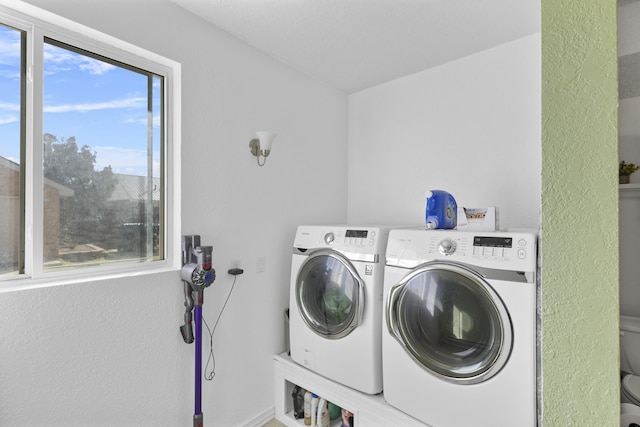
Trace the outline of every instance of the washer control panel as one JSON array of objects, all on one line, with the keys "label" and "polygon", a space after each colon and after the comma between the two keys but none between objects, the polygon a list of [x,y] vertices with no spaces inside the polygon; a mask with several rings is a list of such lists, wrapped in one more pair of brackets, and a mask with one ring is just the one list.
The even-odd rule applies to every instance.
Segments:
[{"label": "washer control panel", "polygon": [[344,244],[346,246],[356,246],[354,247],[373,246],[375,243],[375,239],[377,234],[374,230],[360,229],[348,229],[345,231]]},{"label": "washer control panel", "polygon": [[329,248],[351,254],[384,254],[389,231],[389,227],[371,226],[347,226],[299,226],[296,235],[294,242],[294,248],[303,248],[307,249],[322,248]]},{"label": "washer control panel", "polygon": [[331,247],[336,246],[350,248],[359,248],[374,247],[377,242],[377,238],[378,234],[376,230],[370,229],[347,229],[343,232],[339,231],[330,231],[325,233],[323,239],[325,244]]}]

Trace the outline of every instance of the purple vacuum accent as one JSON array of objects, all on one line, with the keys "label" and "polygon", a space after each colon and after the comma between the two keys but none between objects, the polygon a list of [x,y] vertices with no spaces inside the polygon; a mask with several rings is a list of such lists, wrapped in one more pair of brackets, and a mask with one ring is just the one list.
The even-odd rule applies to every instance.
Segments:
[{"label": "purple vacuum accent", "polygon": [[[182,261],[183,265],[180,274],[182,280],[184,284],[185,304],[185,323],[179,328],[185,342],[189,344],[195,341],[195,407],[193,419],[193,427],[203,427],[202,400],[202,310],[204,289],[212,284],[215,279],[215,271],[212,267],[212,246],[200,246],[200,235],[182,236]],[[194,311],[193,318],[195,322],[195,338],[191,328],[191,309]]]},{"label": "purple vacuum accent", "polygon": [[201,404],[202,398],[201,394],[202,388],[202,377],[201,373],[202,367],[202,305],[196,305],[194,313],[195,319],[195,402],[194,421],[198,415],[201,415]]}]

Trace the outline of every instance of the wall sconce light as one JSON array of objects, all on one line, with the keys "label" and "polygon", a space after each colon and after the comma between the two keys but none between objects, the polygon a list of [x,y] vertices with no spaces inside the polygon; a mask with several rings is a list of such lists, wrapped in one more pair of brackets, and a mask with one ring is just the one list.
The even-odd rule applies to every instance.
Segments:
[{"label": "wall sconce light", "polygon": [[[257,157],[257,162],[259,166],[263,166],[266,162],[266,158],[270,153],[273,140],[276,136],[276,133],[271,132],[267,131],[259,131],[255,134],[259,137],[256,139],[252,139],[249,144],[250,148],[252,154]],[[263,157],[263,161],[264,162],[260,163],[260,157]]]}]

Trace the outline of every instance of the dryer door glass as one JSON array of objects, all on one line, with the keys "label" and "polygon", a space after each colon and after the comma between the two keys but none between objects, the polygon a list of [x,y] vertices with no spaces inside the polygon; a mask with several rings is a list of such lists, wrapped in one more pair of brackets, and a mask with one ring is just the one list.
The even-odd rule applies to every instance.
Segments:
[{"label": "dryer door glass", "polygon": [[512,328],[508,313],[499,297],[488,283],[470,269],[452,264],[432,263],[418,268],[390,291],[388,315],[390,331],[418,364],[428,371],[445,380],[456,383],[472,384],[484,381],[496,374],[504,366],[511,352],[512,340]]},{"label": "dryer door glass", "polygon": [[297,277],[296,288],[296,295],[297,303],[301,316],[308,327],[321,336],[331,339],[341,338],[349,334],[360,322],[362,315],[364,292],[364,285],[351,263],[339,253],[329,250],[318,250],[311,253],[300,269]]}]

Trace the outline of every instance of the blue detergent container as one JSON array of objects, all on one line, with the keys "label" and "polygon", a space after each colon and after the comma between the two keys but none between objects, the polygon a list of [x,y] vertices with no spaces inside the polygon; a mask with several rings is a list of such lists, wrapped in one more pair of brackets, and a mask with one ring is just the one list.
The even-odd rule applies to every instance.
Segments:
[{"label": "blue detergent container", "polygon": [[426,192],[426,225],[427,229],[454,229],[457,225],[457,204],[455,198],[448,192],[440,190],[431,190]]}]

